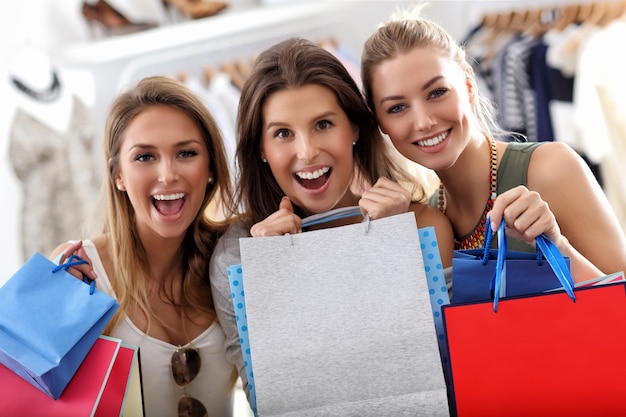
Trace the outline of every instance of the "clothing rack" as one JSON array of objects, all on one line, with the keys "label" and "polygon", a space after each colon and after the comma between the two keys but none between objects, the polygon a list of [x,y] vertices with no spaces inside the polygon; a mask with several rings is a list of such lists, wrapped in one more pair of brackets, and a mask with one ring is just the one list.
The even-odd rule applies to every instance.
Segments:
[{"label": "clothing rack", "polygon": [[581,24],[587,27],[604,26],[615,19],[624,17],[626,13],[626,0],[602,0],[604,1],[572,3],[556,6],[547,6],[524,8],[518,8],[502,12],[489,12],[482,15],[481,26],[486,29],[490,29],[494,35],[505,32],[523,32],[533,35],[541,35],[552,29],[562,30],[570,24]]}]

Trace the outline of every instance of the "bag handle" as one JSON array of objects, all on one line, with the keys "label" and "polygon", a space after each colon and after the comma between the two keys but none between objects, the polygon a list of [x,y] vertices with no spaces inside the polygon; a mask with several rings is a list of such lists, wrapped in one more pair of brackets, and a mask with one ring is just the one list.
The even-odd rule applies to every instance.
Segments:
[{"label": "bag handle", "polygon": [[[573,279],[563,256],[557,247],[544,233],[535,238],[538,261],[541,265],[542,253],[561,284],[572,301],[577,301],[573,290],[574,286]],[[498,234],[498,252],[494,277],[492,281],[494,293],[494,312],[497,312],[499,297],[504,296],[503,292],[506,285],[506,254],[508,250],[508,245],[506,237],[505,222],[503,218],[499,225]],[[490,219],[488,216],[486,223],[485,245],[483,255],[483,264],[487,261],[493,235]]]},{"label": "bag handle", "polygon": [[302,228],[309,227],[314,225],[348,217],[353,217],[362,215],[361,211],[359,206],[350,206],[346,207],[343,207],[312,215],[302,219]]},{"label": "bag handle", "polygon": [[[65,263],[58,264],[53,268],[52,272],[55,273],[61,270],[67,271],[70,267],[79,266],[77,265],[87,264],[88,262],[76,255],[72,254],[67,259]],[[95,280],[91,280],[83,274],[82,281],[90,286],[89,294],[92,295],[95,290]],[[57,258],[60,260],[60,257]]]}]

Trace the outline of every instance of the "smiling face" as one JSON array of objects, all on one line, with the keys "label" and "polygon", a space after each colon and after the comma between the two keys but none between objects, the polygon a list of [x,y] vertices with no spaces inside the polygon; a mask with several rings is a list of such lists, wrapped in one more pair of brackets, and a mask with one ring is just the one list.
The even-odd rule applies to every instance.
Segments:
[{"label": "smiling face", "polygon": [[358,198],[349,192],[354,170],[353,149],[352,142],[358,140],[358,131],[352,124],[340,106],[335,95],[329,88],[313,84],[302,87],[278,91],[269,96],[263,104],[263,126],[261,150],[279,186],[288,197],[307,214],[320,213],[334,208],[357,204]]},{"label": "smiling face", "polygon": [[202,135],[194,121],[182,111],[164,106],[153,106],[142,111],[131,121],[124,135],[120,150],[120,167],[115,179],[117,187],[126,192],[134,210],[137,229],[142,239],[159,236],[165,238],[182,238],[201,208],[210,174],[209,169],[209,153]]},{"label": "smiling face", "polygon": [[382,62],[372,73],[372,99],[381,129],[388,134],[395,147],[406,157],[426,167],[436,170],[444,169],[454,164],[470,139],[472,110],[472,85],[464,70],[454,61],[446,57],[435,48],[418,47]]}]

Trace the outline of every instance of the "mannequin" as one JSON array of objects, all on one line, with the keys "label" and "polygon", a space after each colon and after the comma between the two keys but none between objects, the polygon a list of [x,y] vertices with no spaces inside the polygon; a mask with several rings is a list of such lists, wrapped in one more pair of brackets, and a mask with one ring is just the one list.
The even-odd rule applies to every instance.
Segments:
[{"label": "mannequin", "polygon": [[12,57],[9,64],[8,79],[10,96],[7,102],[16,104],[9,129],[9,155],[12,167],[20,183],[22,191],[21,229],[20,236],[23,261],[37,251],[47,256],[60,241],[81,237],[82,222],[87,218],[95,203],[97,192],[96,168],[93,157],[93,149],[96,144],[91,112],[80,92],[86,97],[93,91],[93,82],[83,74],[71,74],[54,66],[45,52],[31,46],[22,46]]}]

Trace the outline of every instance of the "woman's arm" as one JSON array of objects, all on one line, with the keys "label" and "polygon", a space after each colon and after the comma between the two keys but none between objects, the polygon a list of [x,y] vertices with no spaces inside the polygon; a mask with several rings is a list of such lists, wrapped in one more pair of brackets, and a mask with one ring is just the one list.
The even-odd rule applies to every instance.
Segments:
[{"label": "woman's arm", "polygon": [[555,142],[542,145],[533,154],[528,171],[528,188],[520,186],[499,195],[490,214],[493,227],[497,227],[503,214],[507,225],[507,233],[512,236],[532,243],[535,237],[543,232],[556,244],[564,255],[570,257],[572,274],[575,281],[581,281],[607,274],[624,270],[626,266],[626,240],[619,224],[602,190],[584,161],[568,146],[562,143]]},{"label": "woman's arm", "polygon": [[529,169],[528,187],[537,190],[548,204],[555,216],[562,233],[578,252],[606,274],[626,270],[626,238],[614,212],[602,189],[584,160],[571,148],[565,144],[555,142],[540,146],[533,155]]},{"label": "woman's arm", "polygon": [[239,244],[239,237],[248,237],[247,226],[242,222],[237,222],[230,225],[229,229],[219,240],[211,257],[210,266],[210,282],[214,306],[218,320],[225,334],[225,340],[224,344],[227,360],[235,366],[242,381],[244,390],[249,400],[249,394],[248,381],[242,354],[236,315],[233,304],[227,267],[241,263]]}]

